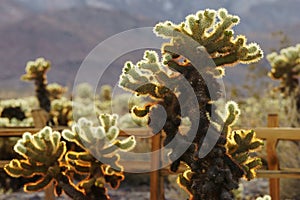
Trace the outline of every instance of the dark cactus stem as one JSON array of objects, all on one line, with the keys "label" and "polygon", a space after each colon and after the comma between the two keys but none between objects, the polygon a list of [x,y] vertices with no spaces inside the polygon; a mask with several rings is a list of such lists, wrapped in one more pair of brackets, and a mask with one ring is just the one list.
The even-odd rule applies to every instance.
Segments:
[{"label": "dark cactus stem", "polygon": [[[109,196],[107,194],[107,189],[104,187],[98,187],[93,184],[91,188],[85,189],[86,197],[87,195],[90,199],[91,200],[103,199],[104,200],[110,200]],[[92,179],[96,179],[93,177],[103,177],[106,175],[102,172],[101,167],[98,166],[104,164],[100,162],[93,162],[91,165],[90,170],[90,174],[88,178],[91,180]]]},{"label": "dark cactus stem", "polygon": [[92,200],[86,196],[81,191],[77,190],[75,186],[70,182],[69,178],[61,173],[59,173],[55,178],[57,182],[57,186],[58,186],[63,189],[64,192],[70,197],[75,200]]},{"label": "dark cactus stem", "polygon": [[[207,113],[211,114],[214,110],[210,103],[212,99],[211,98],[205,81],[195,68],[191,65],[182,67],[179,71],[191,85],[196,95],[199,106],[200,120],[190,119],[193,127],[196,123],[198,126],[196,136],[187,150],[178,160],[172,160],[172,155],[171,153],[170,157],[173,162],[171,166],[171,171],[177,171],[178,168],[181,161],[185,162],[191,169],[193,173],[190,182],[192,194],[193,196],[191,200],[202,200],[207,199],[211,200],[228,199],[234,199],[234,198],[230,190],[238,188],[238,180],[242,177],[244,173],[240,166],[236,163],[227,155],[225,146],[226,142],[226,137],[221,135],[217,143],[208,155],[203,158],[198,158],[198,151],[202,145],[210,145],[208,144],[203,144],[204,139],[206,136],[210,123]],[[168,116],[164,130],[167,135],[164,145],[168,144],[169,141],[173,139],[178,130],[180,120],[179,105],[175,95],[171,97],[172,101],[166,101],[166,97],[160,104],[164,106],[168,114]],[[219,86],[215,79],[212,75],[206,74],[207,80],[214,91],[219,92]],[[195,111],[193,106],[188,105],[191,97],[186,97],[186,104],[180,109],[187,109],[191,116]],[[178,141],[177,149],[181,142],[188,142],[185,137],[181,137],[183,141]],[[172,154],[176,153],[176,148],[174,148]],[[176,62],[174,59],[169,62]],[[178,67],[181,63],[176,63]],[[192,133],[187,133],[188,135]]]},{"label": "dark cactus stem", "polygon": [[35,78],[36,94],[39,102],[40,108],[41,108],[48,112],[50,112],[51,107],[50,96],[50,95],[47,89],[46,90],[47,82],[46,75],[42,75],[44,76],[38,76],[36,80]]}]

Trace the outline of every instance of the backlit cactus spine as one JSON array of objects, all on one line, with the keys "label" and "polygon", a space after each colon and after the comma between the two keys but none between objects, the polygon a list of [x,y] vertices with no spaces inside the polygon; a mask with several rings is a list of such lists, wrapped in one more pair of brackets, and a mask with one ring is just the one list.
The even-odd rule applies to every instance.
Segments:
[{"label": "backlit cactus spine", "polygon": [[87,179],[81,181],[78,185],[91,200],[102,199],[108,200],[109,198],[105,184],[109,184],[113,188],[117,188],[124,178],[122,166],[118,165],[119,155],[116,151],[129,151],[134,148],[136,142],[134,137],[132,136],[122,140],[117,139],[119,134],[119,130],[116,125],[117,119],[117,115],[108,115],[104,114],[99,116],[101,125],[94,128],[92,122],[82,118],[78,122],[72,126],[72,130],[64,130],[62,134],[65,139],[71,142],[74,142],[82,148],[88,150],[84,152],[69,151],[66,155],[66,161],[77,173],[87,175]]},{"label": "backlit cactus spine", "polygon": [[[24,133],[22,137],[15,146],[14,150],[24,158],[22,159],[14,159],[8,164],[4,168],[7,173],[13,177],[26,177],[28,178],[36,176],[40,177],[37,181],[30,183],[24,184],[24,190],[28,192],[40,191],[54,182],[56,194],[61,195],[63,191],[73,199],[82,200],[110,199],[107,193],[106,184],[108,184],[113,188],[117,188],[124,178],[122,166],[118,165],[119,155],[115,152],[120,151],[129,151],[134,148],[136,142],[134,137],[132,136],[122,140],[117,139],[120,130],[116,127],[117,116],[103,115],[100,118],[101,126],[92,126],[93,123],[83,118],[79,120],[78,124],[74,124],[71,130],[64,130],[62,133],[63,137],[70,142],[74,142],[82,148],[83,152],[70,151],[66,152],[66,143],[61,140],[61,133],[54,131],[49,127],[44,128],[36,134]],[[81,180],[78,184],[74,184],[70,175],[72,171],[85,175],[85,179]]]},{"label": "backlit cactus spine", "polygon": [[75,187],[71,184],[70,179],[65,172],[67,168],[62,162],[62,158],[63,159],[66,152],[66,145],[64,141],[61,141],[61,137],[59,132],[54,131],[49,127],[45,127],[40,131],[33,135],[27,132],[23,134],[22,139],[20,139],[14,147],[14,150],[24,158],[22,160],[14,159],[8,164],[3,168],[7,173],[13,177],[25,177],[42,176],[37,181],[32,183],[28,183],[24,185],[24,190],[28,192],[32,192],[42,190],[54,181],[57,192],[61,191],[61,187],[69,196],[76,198],[86,199],[84,195]]},{"label": "backlit cactus spine", "polygon": [[51,101],[51,112],[52,119],[55,125],[69,126],[73,123],[72,108],[72,101],[69,100],[63,97],[59,99],[55,99]]},{"label": "backlit cactus spine", "polygon": [[34,81],[36,89],[36,94],[39,101],[40,107],[44,109],[45,111],[50,112],[51,103],[50,102],[49,96],[49,92],[47,89],[47,78],[46,74],[47,72],[51,67],[50,61],[46,60],[43,58],[39,58],[34,61],[29,61],[26,66],[26,74],[22,76],[21,77],[22,80],[30,81]]},{"label": "backlit cactus spine", "polygon": [[245,177],[248,180],[255,178],[255,169],[259,168],[262,164],[262,162],[260,158],[253,157],[249,154],[254,151],[258,148],[263,145],[263,143],[260,139],[256,138],[255,133],[253,130],[236,130],[231,133],[229,137],[227,142],[228,142],[226,146],[228,150],[228,152],[242,167],[245,172],[246,172]]},{"label": "backlit cactus spine", "polygon": [[[195,15],[191,15],[186,18],[186,22],[176,25],[171,22],[160,23],[154,28],[154,32],[161,37],[170,39],[170,43],[164,44],[162,48],[163,60],[159,61],[157,53],[147,50],[144,55],[144,59],[136,64],[128,62],[124,65],[123,72],[120,78],[120,86],[125,89],[137,94],[151,97],[155,102],[142,108],[133,108],[133,113],[139,117],[150,116],[151,124],[161,123],[159,119],[151,119],[151,113],[156,111],[156,105],[162,106],[165,110],[167,119],[162,129],[166,134],[164,145],[168,145],[177,133],[181,135],[174,146],[169,156],[172,162],[171,171],[177,171],[181,161],[187,165],[187,170],[179,176],[179,181],[188,191],[192,200],[208,199],[212,200],[223,199],[233,199],[232,190],[238,187],[238,180],[247,174],[242,165],[236,162],[234,158],[228,153],[226,144],[230,129],[236,118],[236,108],[231,103],[227,108],[229,114],[227,118],[212,122],[209,116],[216,111],[212,101],[218,100],[218,95],[212,97],[207,90],[208,85],[214,91],[219,91],[219,85],[217,79],[224,76],[224,67],[240,63],[246,64],[258,61],[264,55],[258,45],[254,43],[247,44],[245,36],[234,37],[232,27],[239,23],[239,17],[228,14],[224,8],[217,11],[211,10],[200,11]],[[182,118],[180,109],[188,109],[187,112],[191,114],[195,112],[192,108],[186,105],[179,105],[178,98],[180,94],[180,82],[176,82],[181,74],[190,84],[197,98],[200,116],[200,120],[191,118],[191,126],[198,125],[196,136],[187,150],[177,159],[177,149],[181,144],[189,142],[179,129]],[[195,156],[203,145],[206,134],[211,134],[221,130],[221,135],[213,148],[208,155],[202,158]],[[206,68],[202,64],[201,56],[204,48],[215,65],[213,69]],[[224,122],[224,128],[216,126],[212,131],[208,133],[209,124],[220,125]],[[199,73],[193,64],[200,66],[203,74]],[[192,97],[185,96],[185,100],[188,105]],[[187,136],[193,134],[188,131]]]}]

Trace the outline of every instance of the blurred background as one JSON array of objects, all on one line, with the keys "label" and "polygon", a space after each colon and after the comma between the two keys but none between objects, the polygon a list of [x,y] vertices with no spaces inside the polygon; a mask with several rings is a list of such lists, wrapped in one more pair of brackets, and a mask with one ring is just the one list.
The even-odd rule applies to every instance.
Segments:
[{"label": "blurred background", "polygon": [[[160,21],[170,20],[176,23],[183,21],[185,16],[201,9],[210,8],[217,9],[223,7],[227,8],[230,13],[238,15],[242,21],[235,28],[236,33],[246,35],[249,42],[255,41],[259,44],[266,54],[284,47],[296,44],[298,38],[300,25],[299,17],[300,3],[296,0],[287,0],[283,1],[277,0],[241,0],[237,1],[225,0],[122,0],[0,0],[0,7],[0,89],[0,99],[11,98],[31,95],[34,93],[33,85],[19,80],[19,78],[23,73],[27,61],[34,60],[38,57],[44,57],[52,62],[52,68],[48,75],[49,82],[56,82],[68,87],[70,92],[78,68],[84,59],[93,48],[102,41],[113,35],[132,28],[153,26]],[[238,93],[236,87],[245,84],[250,67],[243,66],[227,70],[225,81],[228,90]],[[143,52],[139,52],[113,63],[105,83],[115,82],[120,74],[125,60],[137,61],[141,59]],[[261,86],[259,81],[269,81],[265,74],[270,67],[264,58],[252,71],[263,74],[261,79],[255,81]],[[247,95],[247,92],[243,92],[239,95]]]}]

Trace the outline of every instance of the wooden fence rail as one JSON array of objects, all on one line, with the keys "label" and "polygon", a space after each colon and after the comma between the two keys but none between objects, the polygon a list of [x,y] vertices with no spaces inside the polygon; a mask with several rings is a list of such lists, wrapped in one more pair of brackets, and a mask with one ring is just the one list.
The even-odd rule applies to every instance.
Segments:
[{"label": "wooden fence rail", "polygon": [[[257,137],[264,139],[266,143],[266,146],[268,166],[267,170],[257,170],[257,176],[263,178],[269,178],[270,184],[270,194],[273,200],[280,200],[280,193],[279,178],[300,178],[300,169],[280,168],[280,166],[276,150],[276,146],[279,140],[300,140],[300,128],[278,128],[278,119],[277,115],[269,115],[268,120],[268,128],[256,128],[254,129],[257,134]],[[164,176],[172,174],[168,169],[168,167],[155,171],[151,171],[150,169],[159,169],[162,163],[161,153],[153,154],[150,162],[132,162],[130,166],[130,171],[142,169],[147,171],[149,168],[150,177],[150,200],[164,200]],[[151,139],[151,151],[156,151],[160,152],[162,145],[162,136],[159,134],[153,135],[150,129],[144,128],[137,129],[124,129],[119,135],[125,137],[129,135],[134,135],[137,137],[145,137]],[[40,130],[40,125],[35,128],[10,128],[0,129],[0,137],[20,136],[25,132],[29,132],[34,133]],[[51,200],[55,199],[53,195],[53,188],[49,188],[44,192],[46,192],[45,196],[47,200]],[[0,161],[0,167],[2,167],[9,162],[7,161]],[[55,130],[61,130],[68,127],[56,127]],[[179,171],[183,171],[184,167],[182,165]]]}]

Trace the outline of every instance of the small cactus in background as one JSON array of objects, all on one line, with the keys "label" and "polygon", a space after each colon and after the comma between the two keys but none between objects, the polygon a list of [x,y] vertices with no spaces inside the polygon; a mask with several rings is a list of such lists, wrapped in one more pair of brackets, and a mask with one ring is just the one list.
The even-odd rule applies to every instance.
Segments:
[{"label": "small cactus in background", "polygon": [[[181,161],[187,165],[186,171],[179,175],[178,183],[189,192],[191,200],[208,199],[212,200],[223,199],[233,199],[232,190],[237,188],[239,179],[246,176],[257,166],[256,160],[250,167],[247,173],[245,165],[249,162],[236,162],[240,155],[233,157],[229,154],[226,144],[231,134],[230,128],[236,120],[239,112],[232,102],[226,107],[228,115],[223,118],[219,117],[216,121],[211,121],[210,116],[216,112],[214,103],[221,95],[212,96],[207,89],[208,85],[215,91],[219,91],[220,87],[216,80],[224,76],[224,67],[240,63],[248,64],[257,61],[262,58],[263,52],[256,43],[247,44],[245,36],[238,35],[235,39],[232,27],[239,23],[239,18],[230,14],[224,9],[199,11],[196,15],[191,15],[186,18],[186,22],[176,25],[171,22],[160,23],[154,28],[154,32],[161,37],[170,39],[170,43],[164,44],[162,48],[163,60],[159,60],[157,53],[150,51],[145,52],[144,59],[136,64],[129,62],[125,63],[120,80],[121,87],[138,95],[150,96],[154,102],[143,107],[133,107],[132,112],[138,117],[149,116],[150,126],[156,126],[160,119],[153,118],[151,113],[157,109],[157,105],[162,106],[166,113],[166,121],[162,128],[166,135],[164,145],[168,145],[175,136],[182,135],[175,142],[169,157],[172,162],[170,171],[177,171]],[[191,126],[198,125],[196,136],[192,142],[186,137],[194,133],[188,131],[186,134],[182,134],[179,129],[183,117],[180,110],[187,109],[187,113],[194,114],[195,110],[187,105],[179,105],[180,89],[184,89],[175,81],[179,79],[179,74],[183,75],[193,89],[197,99],[199,107],[200,119],[190,118]],[[199,149],[208,145],[203,143],[206,137],[212,136],[221,131],[221,135],[213,148],[205,157],[195,156],[200,154]],[[202,53],[204,48],[215,65],[214,69],[204,68],[208,66],[201,66],[203,57]],[[185,143],[191,143],[189,148],[177,159],[179,147]],[[246,132],[245,137],[233,132],[243,140],[251,136],[252,132]],[[193,65],[200,65],[203,74],[199,74]],[[190,96],[183,96],[188,105],[192,100]],[[210,124],[214,125],[212,130],[208,131]],[[244,153],[250,150],[245,148]],[[236,145],[244,145],[242,142]]]},{"label": "small cactus in background", "polygon": [[53,121],[55,125],[68,126],[72,124],[73,123],[72,108],[72,103],[71,101],[63,97],[59,99],[55,99],[51,101],[51,111],[50,113],[52,117]]},{"label": "small cactus in background", "polygon": [[93,97],[93,89],[91,85],[87,83],[83,83],[79,84],[76,88],[76,92],[75,93],[77,98],[84,99],[92,99]]},{"label": "small cactus in background", "polygon": [[[107,194],[106,183],[115,189],[124,178],[122,167],[118,164],[119,156],[116,152],[119,150],[124,151],[129,151],[135,147],[135,138],[132,136],[123,140],[118,140],[119,129],[116,127],[117,115],[100,115],[101,126],[94,127],[91,122],[83,118],[79,120],[78,124],[74,124],[71,130],[64,130],[62,133],[63,137],[70,142],[74,142],[82,148],[82,152],[66,151],[66,143],[63,141],[59,132],[54,131],[49,127],[44,128],[36,134],[24,133],[22,138],[17,143],[14,148],[17,153],[23,157],[23,159],[14,159],[8,164],[4,168],[7,173],[13,177],[25,177],[29,178],[35,176],[40,177],[37,181],[28,183],[24,185],[24,190],[30,192],[42,190],[50,184],[54,184],[56,193],[59,197],[63,191],[69,196],[74,199],[89,200],[100,199],[110,199]],[[70,175],[72,171],[81,174],[85,175],[85,179],[81,180],[76,186],[72,181]],[[100,158],[98,161],[95,157]]]},{"label": "small cactus in background", "polygon": [[0,122],[0,127],[8,127],[19,126],[26,127],[33,126],[33,120],[31,116],[31,114],[32,104],[36,104],[36,101],[33,101],[32,97],[27,99],[12,99],[4,100],[0,101],[0,118],[1,124]]},{"label": "small cactus in background", "polygon": [[257,200],[271,200],[272,199],[271,196],[267,195],[262,196],[264,197],[259,197],[255,199]]},{"label": "small cactus in background", "polygon": [[112,113],[112,89],[110,85],[103,85],[102,87],[101,85],[100,97],[99,95],[99,100],[96,101],[96,105],[98,108],[100,113],[105,114],[103,113],[110,114]]},{"label": "small cactus in background", "polygon": [[49,96],[50,100],[58,99],[62,98],[62,96],[66,93],[67,89],[67,88],[60,85],[56,83],[51,83],[53,84],[48,84],[46,90],[47,88],[48,93],[49,91]]},{"label": "small cactus in background", "polygon": [[102,87],[101,85],[100,97],[100,101],[111,101],[112,99],[112,89],[110,85],[103,85]]},{"label": "small cactus in background", "polygon": [[43,58],[39,58],[34,61],[29,61],[26,66],[26,74],[22,76],[21,77],[22,80],[30,81],[34,81],[35,83],[36,91],[36,95],[39,101],[40,107],[44,109],[45,111],[50,112],[50,108],[51,106],[49,92],[47,89],[47,78],[46,74],[47,72],[51,67],[50,61],[46,60]]},{"label": "small cactus in background", "polygon": [[272,53],[267,55],[267,59],[272,67],[270,72],[268,74],[271,78],[276,80],[280,80],[280,85],[277,89],[281,92],[286,95],[291,95],[295,92],[299,92],[299,81],[298,79],[300,75],[300,44],[299,44],[294,47],[290,47],[282,49],[279,54],[275,52]]},{"label": "small cactus in background", "polygon": [[268,74],[272,79],[279,80],[280,84],[275,90],[279,91],[283,96],[287,98],[291,96],[295,99],[289,106],[290,107],[289,112],[292,112],[295,108],[296,112],[294,116],[295,120],[290,120],[293,126],[298,126],[300,122],[300,87],[299,83],[300,71],[300,44],[296,44],[298,45],[282,49],[279,54],[275,52],[267,55],[267,59],[271,66],[271,70]]},{"label": "small cactus in background", "polygon": [[[81,118],[82,117],[84,117],[90,120],[94,119],[95,118],[91,118],[91,114],[98,113],[96,114],[100,113],[96,106],[95,105],[95,99],[93,93],[93,89],[91,85],[87,83],[80,83],[75,89],[75,94],[73,98],[72,97],[73,103],[72,110],[74,119],[77,120]],[[98,121],[96,120],[93,122],[95,123]]]}]

